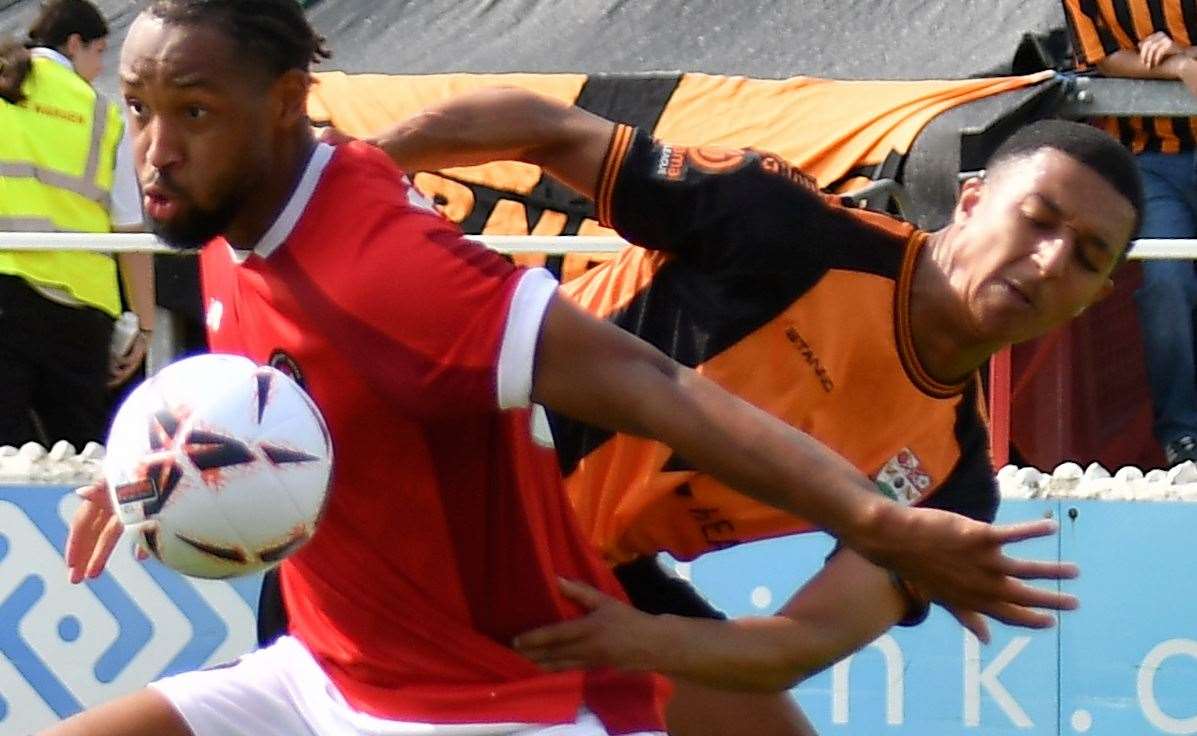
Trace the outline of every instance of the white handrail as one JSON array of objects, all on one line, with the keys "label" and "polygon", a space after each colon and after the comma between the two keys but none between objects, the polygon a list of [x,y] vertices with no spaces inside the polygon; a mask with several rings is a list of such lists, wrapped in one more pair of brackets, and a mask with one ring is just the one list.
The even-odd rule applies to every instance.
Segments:
[{"label": "white handrail", "polygon": [[[36,232],[0,232],[0,250],[17,251],[80,251],[122,253],[176,253],[151,234],[133,233],[95,234]],[[475,235],[469,237],[503,253],[535,252],[556,255],[577,252],[616,252],[628,244],[622,238],[606,236],[509,236]],[[157,329],[151,342],[147,359],[147,370],[152,373],[171,361],[178,352],[179,327],[174,316],[166,310],[159,308]],[[1136,242],[1129,256],[1133,259],[1197,258],[1197,239],[1144,239]]]},{"label": "white handrail", "polygon": [[[26,232],[0,232],[0,250],[17,251],[80,251],[122,253],[175,253],[151,234],[133,233],[92,234],[86,233]],[[574,252],[616,252],[627,245],[626,241],[613,236],[523,236],[469,235],[470,239],[478,241],[499,252],[506,253],[533,252],[557,255]]]},{"label": "white handrail", "polygon": [[[0,250],[19,251],[44,251],[48,250],[122,253],[126,252],[175,253],[151,234],[132,233],[92,234],[41,232],[0,232]],[[611,236],[530,236],[508,235],[469,235],[470,239],[478,241],[499,252],[506,253],[530,252],[557,255],[578,252],[616,252],[628,244],[623,239]],[[1197,238],[1183,239],[1141,239],[1135,241],[1128,257],[1136,260],[1159,259],[1197,259]]]},{"label": "white handrail", "polygon": [[1137,260],[1160,259],[1197,259],[1197,239],[1156,239],[1139,239],[1134,242],[1128,258]]}]

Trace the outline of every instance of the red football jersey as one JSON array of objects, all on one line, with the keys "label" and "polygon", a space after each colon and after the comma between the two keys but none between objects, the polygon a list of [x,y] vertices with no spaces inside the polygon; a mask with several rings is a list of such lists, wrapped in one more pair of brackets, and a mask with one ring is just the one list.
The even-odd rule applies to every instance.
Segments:
[{"label": "red football jersey", "polygon": [[379,717],[422,722],[572,722],[583,704],[598,715],[612,733],[661,729],[656,683],[648,676],[607,671],[546,673],[508,647],[514,636],[537,626],[581,615],[577,607],[557,593],[556,577],[580,579],[622,598],[618,584],[581,535],[565,496],[554,456],[531,441],[527,411],[536,339],[556,282],[543,270],[522,270],[464,236],[432,208],[381,152],[357,143],[336,148],[318,146],[291,201],[251,254],[237,253],[220,237],[202,251],[202,272],[211,347],[290,370],[309,391],[325,416],[336,453],[331,498],[312,542],[282,565],[282,583],[292,633],[309,648],[353,707]]}]

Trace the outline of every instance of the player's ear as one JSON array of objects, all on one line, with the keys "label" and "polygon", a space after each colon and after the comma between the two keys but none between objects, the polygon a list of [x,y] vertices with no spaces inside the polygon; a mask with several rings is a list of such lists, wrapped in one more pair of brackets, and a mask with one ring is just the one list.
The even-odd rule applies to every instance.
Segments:
[{"label": "player's ear", "polygon": [[971,215],[974,208],[980,200],[986,184],[982,177],[972,177],[963,183],[953,214],[953,221],[958,224],[967,220]]},{"label": "player's ear", "polygon": [[1114,290],[1114,282],[1112,278],[1107,278],[1102,285],[1094,302],[1099,301],[1107,297]]},{"label": "player's ear", "polygon": [[307,97],[312,78],[308,72],[300,69],[290,69],[281,74],[272,85],[271,93],[278,105],[279,122],[282,127],[288,127],[300,121],[307,121]]},{"label": "player's ear", "polygon": [[1107,278],[1091,301],[1078,308],[1074,313],[1074,317],[1079,317],[1086,311],[1089,306],[1102,300],[1108,296],[1114,290],[1114,283],[1112,278]]}]

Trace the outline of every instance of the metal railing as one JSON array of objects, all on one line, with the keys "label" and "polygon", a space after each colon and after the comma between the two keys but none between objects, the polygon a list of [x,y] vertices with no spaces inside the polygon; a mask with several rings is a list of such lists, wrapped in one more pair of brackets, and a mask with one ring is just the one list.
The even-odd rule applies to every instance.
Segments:
[{"label": "metal railing", "polygon": [[1056,116],[1077,119],[1099,116],[1121,117],[1140,116],[1197,116],[1197,99],[1179,81],[1114,78],[1090,76],[1065,75],[1065,95],[1055,110]]},{"label": "metal railing", "polygon": [[[92,234],[37,232],[0,232],[0,250],[17,251],[43,251],[47,250],[127,253],[178,254],[155,237],[149,234]],[[472,235],[466,236],[502,253],[532,252],[553,255],[584,253],[616,252],[628,244],[622,238],[607,236],[515,236]],[[151,374],[170,362],[179,351],[181,332],[173,314],[160,308],[157,321],[160,326],[155,332],[147,354],[147,371]],[[1197,239],[1142,239],[1134,242],[1128,257],[1138,260],[1191,258],[1197,260]],[[876,202],[879,195],[886,198],[894,195],[894,184],[884,180],[867,189],[866,195]]]}]

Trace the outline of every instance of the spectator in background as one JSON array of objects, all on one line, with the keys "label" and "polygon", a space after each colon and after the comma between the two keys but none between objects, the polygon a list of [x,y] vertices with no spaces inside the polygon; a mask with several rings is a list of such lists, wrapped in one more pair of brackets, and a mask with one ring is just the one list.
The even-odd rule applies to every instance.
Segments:
[{"label": "spectator in background", "polygon": [[[1154,408],[1156,438],[1162,443],[1169,466],[1197,458],[1197,390],[1193,311],[1197,303],[1197,273],[1192,260],[1148,260],[1143,263],[1143,284],[1136,296]],[[1063,0],[1079,67],[1093,67],[1108,77],[1179,80],[1197,98],[1197,21],[1192,4],[1176,0]],[[1104,118],[1096,123],[1122,140],[1136,155],[1143,177],[1146,198],[1139,238],[1189,238],[1197,236],[1197,175],[1194,152],[1197,141],[1197,117],[1126,118]]]},{"label": "spectator in background", "polygon": [[[90,84],[101,72],[108,33],[107,23],[97,8],[86,0],[45,0],[25,40],[0,42],[0,231],[108,232],[141,230],[140,198],[119,107],[97,92]],[[116,264],[110,255],[86,252],[0,251],[0,445],[19,445],[35,439],[47,444],[65,438],[77,446],[103,437],[107,418],[107,388],[123,383],[140,365],[154,320],[151,260],[147,255],[121,254],[118,259],[130,307],[140,320],[136,336],[113,352],[113,320],[123,311]]]}]

